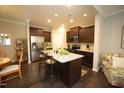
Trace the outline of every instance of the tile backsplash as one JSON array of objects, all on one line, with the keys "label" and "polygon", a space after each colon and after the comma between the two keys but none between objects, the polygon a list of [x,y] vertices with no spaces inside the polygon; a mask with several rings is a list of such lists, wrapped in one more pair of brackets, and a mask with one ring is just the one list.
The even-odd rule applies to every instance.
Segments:
[{"label": "tile backsplash", "polygon": [[86,50],[93,51],[94,49],[94,43],[69,43],[66,45],[71,45],[69,46],[76,45],[80,45],[80,49],[82,50]]}]

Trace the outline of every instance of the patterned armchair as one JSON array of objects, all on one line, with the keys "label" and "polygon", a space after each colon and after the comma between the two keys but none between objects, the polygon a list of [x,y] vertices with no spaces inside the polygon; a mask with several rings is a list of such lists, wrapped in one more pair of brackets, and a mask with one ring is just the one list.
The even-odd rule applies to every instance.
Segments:
[{"label": "patterned armchair", "polygon": [[[106,54],[103,56],[102,63],[102,70],[108,81],[111,85],[120,87],[124,87],[124,67],[115,66],[113,61],[116,59],[112,60],[114,59],[112,58],[116,56],[119,60],[119,55],[117,54]],[[123,65],[124,63],[123,59],[124,61],[124,56],[122,60],[123,61]]]}]

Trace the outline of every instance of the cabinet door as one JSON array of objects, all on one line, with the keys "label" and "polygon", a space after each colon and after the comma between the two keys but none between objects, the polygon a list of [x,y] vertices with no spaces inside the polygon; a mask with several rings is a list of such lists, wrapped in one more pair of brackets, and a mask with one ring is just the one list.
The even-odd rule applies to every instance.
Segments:
[{"label": "cabinet door", "polygon": [[82,64],[87,66],[91,68],[93,67],[93,53],[84,51],[80,51],[76,50],[75,53],[77,54],[84,55],[84,57],[82,59]]},{"label": "cabinet door", "polygon": [[70,31],[69,31],[65,34],[67,34],[66,37],[67,43],[70,43]]},{"label": "cabinet door", "polygon": [[76,27],[74,28],[72,28],[71,31],[71,36],[73,37],[78,35],[78,28]]},{"label": "cabinet door", "polygon": [[43,34],[43,30],[42,29],[38,29],[38,36],[41,36],[42,38]]},{"label": "cabinet door", "polygon": [[79,34],[79,30],[82,28],[80,26],[76,26],[76,27],[71,28],[71,35],[72,37],[80,35]]},{"label": "cabinet door", "polygon": [[91,27],[87,27],[86,30],[86,43],[94,43],[94,26],[89,26]]},{"label": "cabinet door", "polygon": [[86,28],[83,28],[79,30],[79,42],[82,43],[86,43]]},{"label": "cabinet door", "polygon": [[30,35],[33,36],[37,36],[38,34],[38,30],[39,29],[30,27]]},{"label": "cabinet door", "polygon": [[87,52],[85,52],[84,63],[82,63],[92,68],[93,66],[93,53]]},{"label": "cabinet door", "polygon": [[51,32],[43,31],[43,34],[45,38],[45,42],[51,42]]}]

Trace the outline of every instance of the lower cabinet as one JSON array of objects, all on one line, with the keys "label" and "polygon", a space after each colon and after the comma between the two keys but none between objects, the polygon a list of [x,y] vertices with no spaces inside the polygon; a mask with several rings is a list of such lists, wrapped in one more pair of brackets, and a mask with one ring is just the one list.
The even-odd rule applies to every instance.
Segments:
[{"label": "lower cabinet", "polygon": [[91,52],[81,51],[77,50],[74,52],[81,55],[85,55],[84,56],[82,59],[82,64],[87,66],[91,68],[93,67],[93,53]]}]

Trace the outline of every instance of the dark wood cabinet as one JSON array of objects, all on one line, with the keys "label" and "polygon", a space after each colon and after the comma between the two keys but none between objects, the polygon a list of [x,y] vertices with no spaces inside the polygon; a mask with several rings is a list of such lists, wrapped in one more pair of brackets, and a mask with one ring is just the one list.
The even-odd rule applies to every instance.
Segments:
[{"label": "dark wood cabinet", "polygon": [[67,42],[70,43],[94,43],[94,26],[90,26],[88,27],[82,28],[79,26],[75,27],[70,29],[72,30],[68,31],[67,32]]},{"label": "dark wood cabinet", "polygon": [[94,43],[94,26],[88,26],[90,27],[86,27],[79,30],[79,43]]},{"label": "dark wood cabinet", "polygon": [[82,43],[86,43],[86,28],[83,28],[79,30],[79,42]]},{"label": "dark wood cabinet", "polygon": [[67,42],[70,43],[75,43],[79,42],[79,30],[82,28],[79,26],[77,26],[72,28],[71,27],[70,31],[67,31]]},{"label": "dark wood cabinet", "polygon": [[71,28],[70,31],[71,29],[70,36],[75,37],[73,36],[78,36],[79,32],[79,30],[82,28],[79,26],[78,26]]},{"label": "dark wood cabinet", "polygon": [[82,59],[82,64],[87,66],[91,68],[93,67],[93,53],[92,52],[82,51],[77,50],[74,52],[81,55],[85,55],[84,56]]},{"label": "dark wood cabinet", "polygon": [[32,61],[42,60],[40,58],[41,51],[41,47],[40,49],[41,42],[45,41],[46,42],[51,42],[51,32],[46,31],[42,31],[44,30],[40,28],[30,27],[30,38],[31,52],[31,57]]},{"label": "dark wood cabinet", "polygon": [[38,34],[38,32],[36,28],[34,28],[30,27],[30,35],[33,36],[37,36]]},{"label": "dark wood cabinet", "polygon": [[42,38],[43,34],[43,30],[42,29],[38,29],[38,36],[41,36]]},{"label": "dark wood cabinet", "polygon": [[43,29],[39,28],[30,27],[30,35],[33,36],[43,36]]},{"label": "dark wood cabinet", "polygon": [[43,31],[43,35],[45,38],[45,42],[51,42],[51,32]]},{"label": "dark wood cabinet", "polygon": [[69,44],[71,42],[70,37],[70,31],[67,31],[66,35],[66,39]]},{"label": "dark wood cabinet", "polygon": [[70,61],[66,63],[61,63],[57,62],[58,71],[57,69],[58,72],[59,70],[59,74],[62,81],[69,87],[71,87],[79,81],[81,77],[81,66],[82,58],[78,58],[80,59],[77,59]]},{"label": "dark wood cabinet", "polygon": [[35,36],[44,37],[45,38],[45,42],[51,42],[51,32],[45,31],[42,30],[44,29],[38,28],[30,27],[30,34],[31,36]]},{"label": "dark wood cabinet", "polygon": [[94,26],[90,26],[86,28],[86,43],[94,43]]}]

